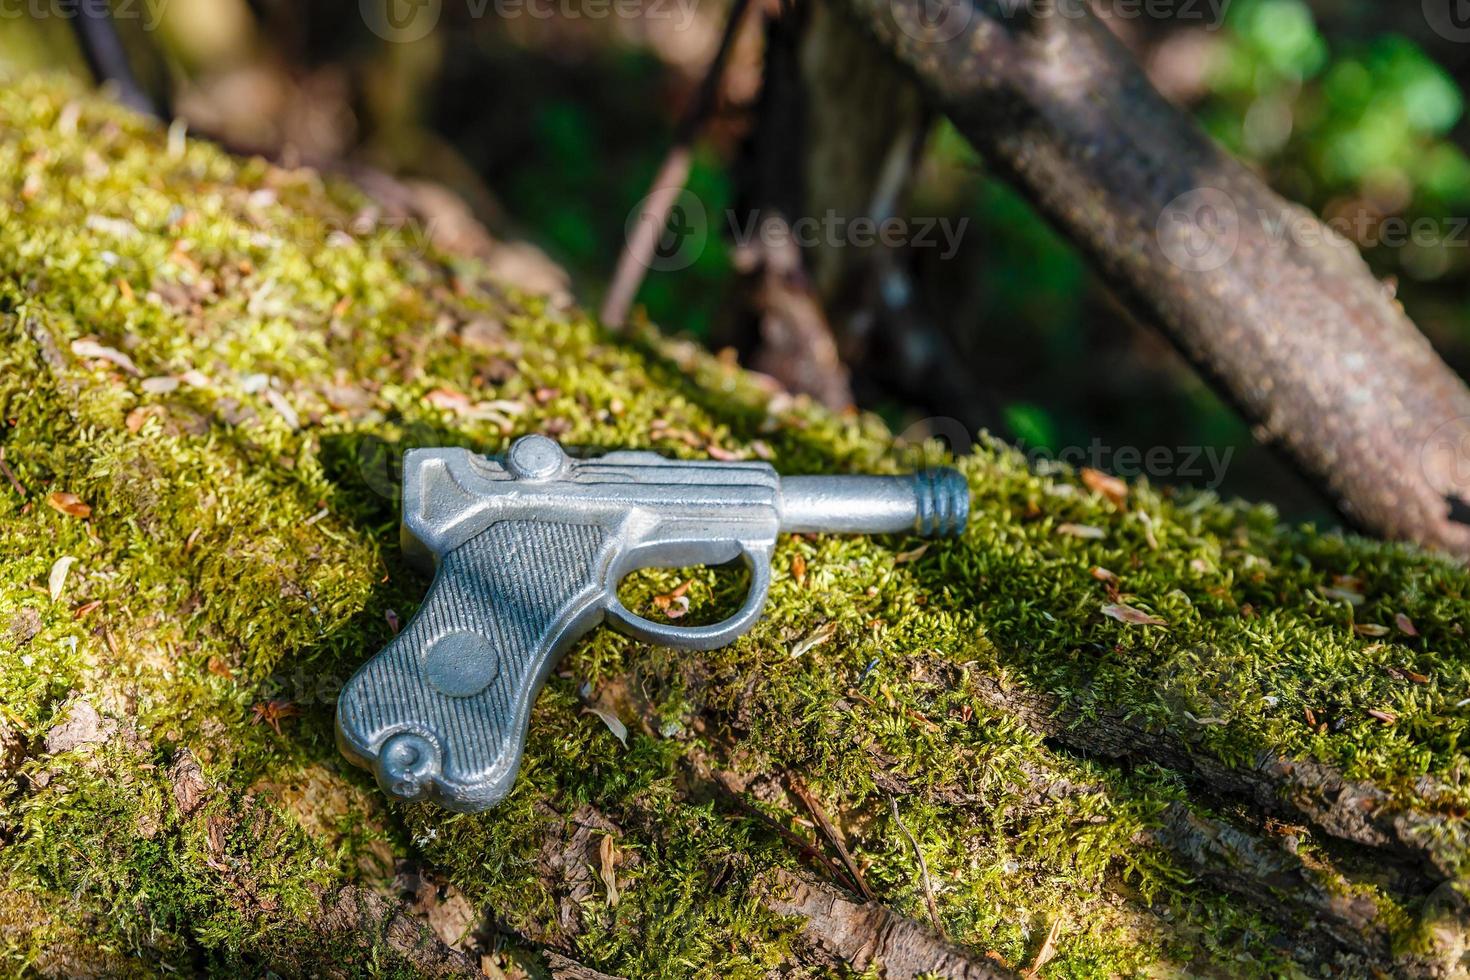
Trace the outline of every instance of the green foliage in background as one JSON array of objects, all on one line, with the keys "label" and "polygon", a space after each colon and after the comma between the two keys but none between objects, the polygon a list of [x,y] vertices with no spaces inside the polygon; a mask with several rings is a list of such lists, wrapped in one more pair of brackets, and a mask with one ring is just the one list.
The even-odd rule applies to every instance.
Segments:
[{"label": "green foliage in background", "polygon": [[[1470,233],[1458,219],[1470,214],[1470,160],[1449,136],[1463,116],[1464,101],[1458,84],[1419,47],[1401,36],[1383,35],[1363,44],[1332,45],[1322,34],[1306,4],[1296,0],[1240,0],[1231,8],[1222,42],[1212,58],[1211,93],[1201,112],[1211,131],[1233,151],[1265,167],[1281,190],[1350,230],[1357,228],[1359,210],[1368,217],[1361,234],[1348,234],[1365,246],[1371,260],[1390,271],[1400,270],[1417,279],[1431,280],[1470,269]],[[1375,220],[1395,217],[1422,229],[1402,244],[1373,230]]]}]

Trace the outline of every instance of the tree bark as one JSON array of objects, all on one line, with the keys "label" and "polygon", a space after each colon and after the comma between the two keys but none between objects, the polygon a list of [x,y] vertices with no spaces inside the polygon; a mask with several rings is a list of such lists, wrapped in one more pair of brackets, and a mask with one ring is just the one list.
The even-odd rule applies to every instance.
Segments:
[{"label": "tree bark", "polygon": [[1303,209],[1281,198],[1159,95],[1121,45],[1079,0],[1033,5],[951,0],[938,9],[922,0],[851,0],[851,8],[986,158],[1089,257],[1102,276],[1141,318],[1158,324],[1194,364],[1240,407],[1261,440],[1276,446],[1331,495],[1348,521],[1379,536],[1418,541],[1459,555],[1470,556],[1470,389],[1446,366],[1352,246]]}]

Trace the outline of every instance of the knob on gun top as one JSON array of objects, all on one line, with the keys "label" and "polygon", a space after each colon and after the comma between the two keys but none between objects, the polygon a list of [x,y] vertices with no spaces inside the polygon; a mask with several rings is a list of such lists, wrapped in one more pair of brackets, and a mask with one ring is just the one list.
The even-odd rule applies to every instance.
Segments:
[{"label": "knob on gun top", "polygon": [[[399,635],[358,670],[341,692],[337,712],[337,742],[351,760],[374,771],[386,792],[407,799],[434,798],[453,810],[474,811],[491,807],[508,793],[518,770],[533,702],[549,673],[573,641],[604,621],[637,638],[682,649],[709,649],[730,643],[759,621],[771,580],[770,561],[779,532],[956,535],[967,525],[968,485],[954,469],[937,469],[901,476],[779,476],[767,463],[673,460],[647,451],[616,451],[591,459],[572,458],[547,436],[529,435],[515,441],[503,457],[484,457],[459,448],[412,450],[404,458],[402,537],[407,555],[436,570],[424,603]],[[738,558],[751,569],[750,590],[742,607],[724,622],[700,628],[653,622],[626,609],[616,596],[620,579],[638,568],[720,564]]]}]

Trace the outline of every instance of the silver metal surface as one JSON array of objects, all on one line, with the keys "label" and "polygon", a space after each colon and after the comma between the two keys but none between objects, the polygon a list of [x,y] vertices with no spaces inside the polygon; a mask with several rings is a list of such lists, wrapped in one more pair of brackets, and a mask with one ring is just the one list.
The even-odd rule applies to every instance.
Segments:
[{"label": "silver metal surface", "polygon": [[[503,458],[478,456],[464,449],[413,449],[404,458],[402,535],[406,554],[437,571],[422,607],[400,634],[356,673],[342,691],[337,708],[337,742],[349,759],[373,771],[385,791],[406,799],[434,798],[453,810],[474,811],[491,807],[509,792],[518,770],[532,705],[547,676],[570,644],[603,621],[641,640],[683,649],[710,649],[727,644],[751,628],[761,615],[770,583],[770,558],[779,532],[959,534],[968,518],[968,488],[960,474],[946,468],[902,476],[780,476],[766,463],[671,460],[651,452],[617,451],[592,459],[574,459],[550,438],[530,434],[514,442]],[[725,622],[697,628],[650,621],[624,608],[616,595],[619,581],[637,568],[722,564],[738,557],[751,569],[750,593],[741,608]]]}]

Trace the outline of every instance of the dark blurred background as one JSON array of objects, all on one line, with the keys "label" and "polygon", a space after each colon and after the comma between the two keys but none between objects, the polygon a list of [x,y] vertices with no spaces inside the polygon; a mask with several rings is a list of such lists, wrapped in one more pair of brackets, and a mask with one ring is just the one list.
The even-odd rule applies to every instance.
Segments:
[{"label": "dark blurred background", "polygon": [[[578,299],[595,310],[623,247],[631,208],[644,197],[719,42],[728,0],[374,0],[355,4],[270,0],[114,0],[116,26],[139,84],[198,133],[287,162],[354,165],[444,185],[458,193],[496,236],[533,241],[570,273]],[[1463,94],[1470,69],[1470,26],[1429,4],[1335,0],[1182,0],[1151,16],[1142,0],[1115,0],[1097,6],[1165,93],[1280,189],[1359,241],[1370,264],[1457,372],[1470,371],[1470,166]],[[1288,519],[1334,520],[1325,504],[1266,450],[1156,332],[1132,322],[1068,247],[1000,182],[942,120],[923,128],[903,210],[909,215],[967,221],[956,252],[917,248],[902,257],[908,280],[959,362],[973,396],[961,404],[851,365],[857,405],[881,413],[898,432],[927,416],[956,414],[966,427],[986,426],[1040,454],[1088,446],[1184,449],[1201,445],[1231,456],[1218,492],[1274,502]],[[762,89],[765,27],[774,6],[744,20],[721,83],[720,98],[696,142],[689,185],[710,216],[711,235],[688,268],[647,274],[637,300],[664,329],[718,346],[743,344],[731,321],[740,275],[722,214],[735,198],[739,160]],[[0,60],[11,69],[89,73],[63,0],[28,0],[0,12]],[[1202,474],[1149,473],[1154,482],[1214,483],[1209,466]],[[1094,461],[1133,477],[1128,459],[1106,452]]]}]

